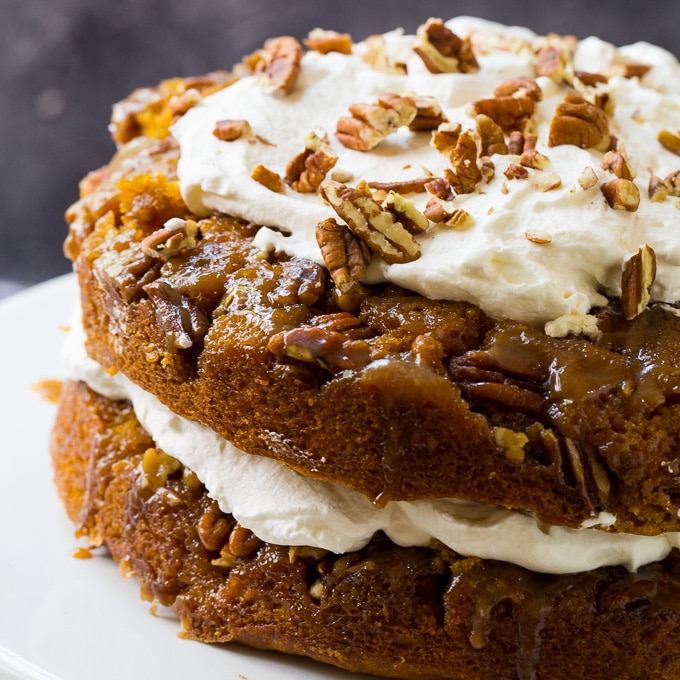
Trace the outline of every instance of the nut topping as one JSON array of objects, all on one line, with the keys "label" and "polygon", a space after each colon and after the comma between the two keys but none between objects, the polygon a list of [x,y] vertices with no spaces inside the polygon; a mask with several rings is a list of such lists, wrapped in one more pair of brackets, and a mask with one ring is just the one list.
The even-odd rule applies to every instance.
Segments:
[{"label": "nut topping", "polygon": [[640,193],[638,188],[633,181],[621,177],[601,185],[601,190],[607,202],[611,208],[631,212],[637,211],[640,201]]},{"label": "nut topping", "polygon": [[540,76],[548,77],[557,83],[565,82],[573,83],[574,73],[572,60],[577,46],[577,38],[573,36],[562,36],[552,33],[538,40],[536,46],[536,58],[535,65],[537,72]]},{"label": "nut topping", "polygon": [[661,202],[665,201],[669,194],[669,187],[665,181],[651,173],[648,185],[648,196],[651,202]]},{"label": "nut topping", "polygon": [[443,123],[448,121],[441,107],[434,97],[426,96],[411,96],[410,100],[416,107],[417,112],[415,117],[408,126],[410,130],[415,132],[422,131],[432,131],[437,129]]},{"label": "nut topping", "polygon": [[680,133],[673,133],[666,129],[663,129],[658,133],[657,138],[662,146],[669,151],[677,155],[680,155]]},{"label": "nut topping", "polygon": [[457,208],[448,203],[433,196],[428,203],[424,211],[424,215],[434,223],[448,226],[461,231],[468,229],[474,224],[474,220],[470,214],[465,210],[461,208]]},{"label": "nut topping", "polygon": [[462,128],[461,123],[441,123],[438,127],[432,134],[431,145],[437,150],[442,153],[447,153],[454,149],[458,141]]},{"label": "nut topping", "polygon": [[469,73],[478,71],[479,65],[472,51],[469,39],[460,38],[447,28],[442,20],[432,18],[418,28],[414,50],[423,61],[427,69],[432,73]]},{"label": "nut topping", "polygon": [[543,95],[542,90],[534,79],[527,76],[519,76],[503,83],[494,90],[494,94],[496,98],[511,97],[519,98],[528,97],[537,102],[541,102]]},{"label": "nut topping", "polygon": [[468,114],[474,117],[483,114],[489,117],[508,134],[514,130],[525,130],[535,110],[535,100],[530,96],[506,96],[482,99],[474,101],[469,107]]},{"label": "nut topping", "polygon": [[272,90],[274,94],[283,95],[290,93],[295,86],[301,67],[300,63],[303,53],[302,47],[294,37],[284,36],[270,39],[265,42],[264,49],[257,52],[249,59],[255,73],[264,73]]},{"label": "nut topping", "polygon": [[406,198],[394,191],[390,191],[386,198],[382,201],[381,206],[385,209],[390,211],[409,233],[416,234],[424,232],[429,227],[429,221],[415,206],[412,200]]},{"label": "nut topping", "polygon": [[335,166],[338,158],[332,151],[326,139],[322,139],[312,132],[306,137],[304,150],[290,161],[286,167],[285,178],[287,183],[296,191],[300,193],[312,193],[316,191],[328,172]]},{"label": "nut topping", "polygon": [[621,144],[618,151],[608,151],[604,156],[601,162],[601,167],[605,170],[611,172],[618,177],[631,181],[634,177],[633,173],[629,165],[626,150]]},{"label": "nut topping", "polygon": [[472,193],[478,183],[482,178],[482,174],[477,164],[477,146],[475,140],[469,131],[464,131],[460,135],[455,148],[450,154],[451,165],[453,166],[453,170],[445,169],[445,173],[454,191],[458,194],[463,194]]},{"label": "nut topping", "polygon": [[320,191],[322,196],[326,201],[346,223],[351,231],[365,242],[371,250],[379,255],[389,264],[409,262],[420,257],[420,247],[413,237],[388,209],[387,211],[373,198],[333,180],[327,180],[321,184]]},{"label": "nut topping", "polygon": [[323,259],[336,287],[336,302],[341,309],[353,312],[357,310],[360,303],[368,294],[368,290],[360,282],[364,275],[371,256],[370,251],[364,242],[353,234],[346,225],[339,224],[336,220],[330,218],[319,223],[316,227],[316,239],[322,254]]},{"label": "nut topping", "polygon": [[411,123],[417,115],[417,108],[409,98],[387,93],[379,95],[378,103],[374,105],[364,104],[353,104],[349,109],[352,117],[343,117],[338,120],[336,128],[336,134],[340,142],[348,148],[359,151],[369,151],[400,127]]},{"label": "nut topping", "polygon": [[505,141],[503,130],[488,116],[484,114],[478,114],[475,119],[477,131],[479,135],[481,148],[480,155],[489,157],[495,154],[506,155],[508,152],[508,147]]},{"label": "nut topping", "polygon": [[512,180],[520,180],[527,179],[529,174],[527,169],[520,165],[514,163],[510,163],[506,169],[503,174],[507,179]]},{"label": "nut topping", "polygon": [[184,220],[180,218],[172,218],[166,222],[163,228],[152,233],[141,241],[141,250],[148,256],[167,261],[181,252],[195,247],[198,230],[198,224],[192,220]]},{"label": "nut topping", "polygon": [[606,151],[609,147],[611,141],[607,116],[600,108],[588,102],[578,95],[569,95],[557,107],[550,125],[548,146],[557,146],[565,144],[570,144],[585,148],[595,148],[601,151]]},{"label": "nut topping", "polygon": [[622,294],[622,310],[625,318],[629,320],[634,318],[644,311],[650,299],[650,290],[654,282],[656,274],[656,256],[654,251],[649,245],[645,244],[623,264],[621,284]]},{"label": "nut topping", "polygon": [[263,165],[257,165],[251,173],[251,178],[270,190],[277,193],[282,193],[285,188],[284,182],[278,174],[270,170]]},{"label": "nut topping", "polygon": [[312,30],[304,41],[305,46],[314,51],[324,54],[331,52],[336,52],[348,55],[352,53],[353,42],[351,36],[346,33],[341,34],[335,31],[318,28]]},{"label": "nut topping", "polygon": [[230,142],[245,136],[249,135],[251,131],[251,127],[247,120],[241,119],[224,119],[216,122],[215,127],[213,131],[213,135],[220,140]]}]

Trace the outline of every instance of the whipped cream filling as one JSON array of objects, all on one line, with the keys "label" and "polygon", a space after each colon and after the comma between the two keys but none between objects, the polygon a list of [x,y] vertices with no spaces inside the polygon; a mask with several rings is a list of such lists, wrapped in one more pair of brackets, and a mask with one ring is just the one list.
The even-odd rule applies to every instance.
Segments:
[{"label": "whipped cream filling", "polygon": [[[306,545],[341,553],[360,549],[379,531],[384,531],[394,543],[403,546],[427,546],[433,537],[463,555],[506,561],[540,572],[555,573],[581,572],[607,565],[622,565],[632,571],[645,564],[663,559],[673,547],[680,547],[680,533],[646,536],[607,532],[594,528],[573,529],[546,525],[527,513],[467,500],[449,499],[391,502],[379,509],[360,493],[338,484],[321,482],[302,476],[274,460],[244,453],[209,428],[174,414],[154,397],[121,374],[109,375],[85,352],[83,329],[75,316],[64,349],[64,362],[69,378],[86,382],[92,389],[109,398],[130,400],[138,419],[160,448],[193,470],[222,509],[266,542],[283,545]],[[613,525],[615,517],[603,515],[590,521],[588,527]]]},{"label": "whipped cream filling", "polygon": [[[574,70],[610,73],[625,59],[653,67],[641,79],[612,75],[605,87],[613,103],[609,132],[624,144],[642,198],[637,212],[611,209],[599,187],[615,176],[601,168],[602,152],[570,145],[547,147],[549,122],[570,88],[543,77],[536,79],[544,95],[533,117],[538,150],[550,159],[548,168],[530,171],[528,180],[509,180],[503,175],[509,164],[518,162],[517,156],[493,154],[495,177],[470,194],[457,195],[453,203],[469,212],[475,223],[465,231],[434,225],[417,237],[423,254],[414,262],[390,265],[375,257],[364,280],[369,283],[390,281],[433,299],[464,300],[478,305],[491,315],[542,324],[567,314],[587,314],[592,307],[607,304],[607,296],[620,296],[622,263],[646,243],[656,252],[657,274],[651,293],[653,301],[674,302],[680,299],[680,236],[677,199],[652,203],[646,190],[651,172],[662,178],[680,168],[680,158],[661,146],[656,137],[660,130],[680,131],[680,65],[672,54],[644,42],[619,48],[593,37],[579,42],[574,59]],[[178,121],[172,131],[182,150],[178,168],[181,190],[189,207],[200,216],[218,210],[262,225],[255,242],[262,248],[323,262],[315,238],[315,224],[336,214],[317,194],[299,194],[287,186],[282,193],[272,192],[249,176],[259,164],[283,176],[287,163],[303,149],[307,133],[326,134],[338,162],[333,172],[352,178],[345,183],[354,185],[361,181],[393,182],[442,173],[450,159],[430,146],[430,133],[413,133],[402,127],[368,153],[345,148],[335,136],[336,123],[354,103],[374,104],[378,92],[434,96],[451,123],[460,123],[464,131],[476,127],[468,112],[471,101],[491,97],[496,86],[519,75],[534,76],[532,44],[538,37],[528,30],[462,17],[446,23],[455,33],[485,47],[477,55],[480,68],[476,73],[430,74],[413,50],[414,37],[397,31],[383,35],[387,57],[407,65],[409,75],[391,75],[375,70],[363,58],[368,46],[356,43],[352,54],[305,52],[296,88],[286,97],[275,97],[257,76],[247,76],[199,103]],[[230,142],[219,141],[212,133],[217,120],[246,119],[253,135]],[[591,168],[598,180],[585,190],[578,181],[585,168]],[[421,209],[429,196],[419,194],[410,196]],[[548,176],[559,178],[559,185],[546,190]]]}]

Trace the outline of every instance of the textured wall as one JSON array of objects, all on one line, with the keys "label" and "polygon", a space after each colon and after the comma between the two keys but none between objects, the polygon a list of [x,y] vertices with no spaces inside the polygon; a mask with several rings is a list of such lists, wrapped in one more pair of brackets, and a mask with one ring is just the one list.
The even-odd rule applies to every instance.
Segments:
[{"label": "textured wall", "polygon": [[69,270],[60,253],[64,232],[63,211],[76,198],[78,179],[89,170],[105,163],[114,149],[106,131],[111,104],[139,85],[153,84],[166,77],[196,74],[232,65],[272,35],[291,34],[301,38],[315,26],[350,32],[355,39],[400,25],[411,32],[429,16],[447,17],[469,14],[528,26],[538,32],[573,33],[582,38],[593,33],[618,44],[647,39],[680,54],[680,3],[661,0],[649,3],[604,0],[568,2],[479,0],[475,2],[394,0],[390,2],[305,0],[273,2],[259,0],[0,0],[0,276],[34,282]]}]

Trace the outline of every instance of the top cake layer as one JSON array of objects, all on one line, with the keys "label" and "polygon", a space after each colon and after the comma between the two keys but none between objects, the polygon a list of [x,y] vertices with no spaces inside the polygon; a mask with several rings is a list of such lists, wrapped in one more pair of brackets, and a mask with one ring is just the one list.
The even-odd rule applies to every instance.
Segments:
[{"label": "top cake layer", "polygon": [[[297,53],[285,42],[274,42],[249,62],[252,71],[222,91],[197,101],[172,129],[182,148],[178,171],[183,196],[194,213],[204,215],[216,209],[271,228],[260,229],[255,241],[261,248],[324,262],[315,231],[322,219],[346,217],[357,197],[341,191],[343,186],[371,188],[372,210],[395,213],[394,202],[412,201],[420,215],[415,228],[396,210],[396,218],[416,235],[395,228],[396,255],[381,243],[375,225],[367,225],[374,252],[363,282],[391,281],[430,298],[472,301],[492,316],[542,324],[566,315],[584,315],[611,297],[635,298],[629,304],[640,305],[639,295],[622,282],[622,270],[642,254],[649,262],[645,288],[651,284],[651,300],[674,303],[680,296],[680,251],[678,247],[675,175],[680,168],[680,67],[673,55],[645,43],[618,49],[598,39],[539,37],[526,30],[464,18],[442,23],[430,20],[413,36],[392,32],[354,45],[325,34],[310,44],[320,49]],[[315,152],[315,184],[302,187],[295,166],[304,150]],[[566,328],[593,329],[592,319],[569,317]],[[291,68],[284,88],[271,77],[273,64],[280,71]],[[565,322],[550,326],[551,333],[565,333]]]}]

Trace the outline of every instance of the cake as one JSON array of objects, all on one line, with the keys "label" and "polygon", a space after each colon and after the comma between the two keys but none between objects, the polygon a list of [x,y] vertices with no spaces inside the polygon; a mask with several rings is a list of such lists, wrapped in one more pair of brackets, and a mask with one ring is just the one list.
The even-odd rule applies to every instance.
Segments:
[{"label": "cake", "polygon": [[181,635],[206,642],[235,642],[309,657],[353,671],[398,678],[572,678],[578,666],[591,678],[680,678],[680,656],[673,645],[680,631],[680,417],[679,314],[680,66],[672,55],[645,42],[625,47],[463,18],[425,21],[414,36],[397,30],[354,43],[350,36],[317,28],[302,45],[292,37],[273,38],[231,71],[169,81],[136,91],[113,109],[111,131],[118,148],[111,162],[82,180],[80,199],[68,210],[69,234],[64,248],[77,273],[81,295],[65,352],[68,375],[50,445],[57,487],[80,537],[108,548],[125,573],[139,579],[143,597],[173,609],[181,621]]}]

